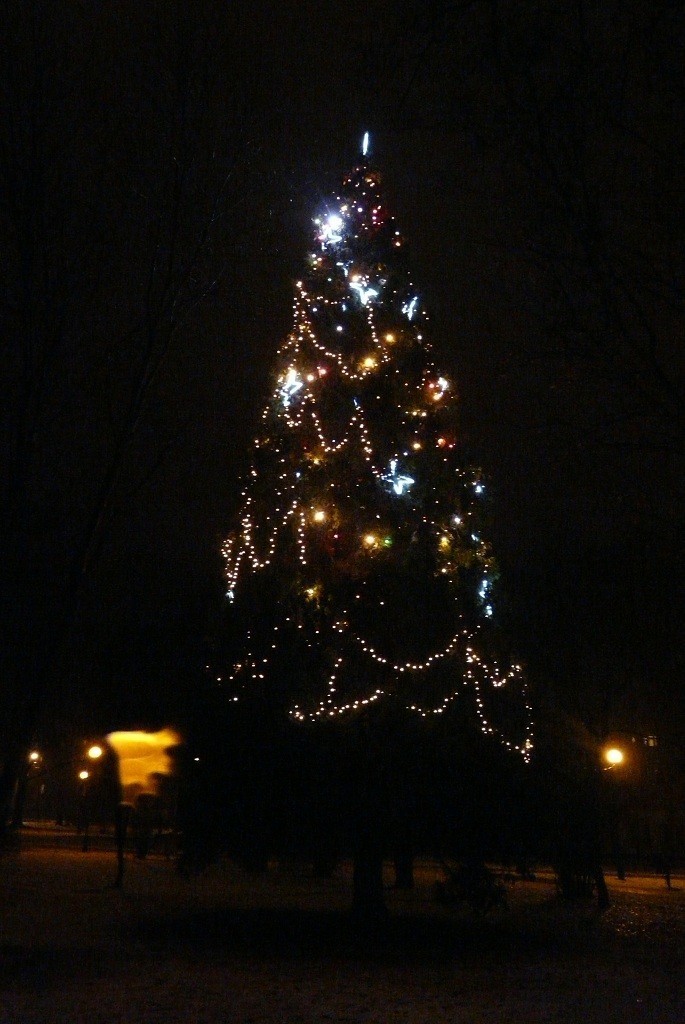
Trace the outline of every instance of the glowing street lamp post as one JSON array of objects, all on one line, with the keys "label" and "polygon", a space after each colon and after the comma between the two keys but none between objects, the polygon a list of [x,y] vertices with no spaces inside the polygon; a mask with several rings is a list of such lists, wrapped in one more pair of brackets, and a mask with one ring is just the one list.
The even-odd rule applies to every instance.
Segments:
[{"label": "glowing street lamp post", "polygon": [[[623,847],[621,840],[620,802],[614,811],[615,818],[612,827],[612,845],[614,846],[617,878],[621,881],[625,881],[625,871]],[[603,758],[606,763],[604,772],[612,772],[617,781],[621,773],[615,773],[614,769],[619,769],[625,765],[626,759],[624,751],[619,747],[612,745],[605,748],[603,752]]]},{"label": "glowing street lamp post", "polygon": [[604,758],[607,763],[608,767],[606,770],[616,767],[624,763],[625,759],[625,756],[622,750],[616,747],[610,747],[604,750]]},{"label": "glowing street lamp post", "polygon": [[[81,793],[83,816],[83,833],[82,852],[87,852],[89,849],[89,832],[91,804],[91,799],[90,784],[91,772],[85,768],[78,772],[78,777],[81,782]],[[93,762],[98,761],[102,756],[104,752],[102,747],[98,744],[94,744],[87,750],[87,757]]]}]

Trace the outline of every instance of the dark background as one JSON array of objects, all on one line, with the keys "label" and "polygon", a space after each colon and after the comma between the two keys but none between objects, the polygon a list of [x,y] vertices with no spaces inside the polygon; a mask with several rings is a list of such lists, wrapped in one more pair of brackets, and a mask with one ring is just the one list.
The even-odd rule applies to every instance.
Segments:
[{"label": "dark background", "polygon": [[[91,729],[160,722],[177,710],[220,618],[222,587],[220,544],[231,525],[277,346],[290,327],[292,284],[309,244],[312,219],[355,159],[366,129],[395,214],[411,248],[415,283],[430,314],[436,361],[459,389],[465,459],[482,465],[492,494],[493,538],[506,585],[503,610],[542,703],[561,704],[597,733],[682,734],[682,391],[682,4],[502,2],[198,3],[6,3],[1,18],[9,59],[2,74],[3,275],[4,417],[2,441],[6,551],[1,592],[5,610],[5,736],[22,716],[26,673],[42,676],[40,693],[51,723]],[[13,461],[27,428],[32,443]]]}]

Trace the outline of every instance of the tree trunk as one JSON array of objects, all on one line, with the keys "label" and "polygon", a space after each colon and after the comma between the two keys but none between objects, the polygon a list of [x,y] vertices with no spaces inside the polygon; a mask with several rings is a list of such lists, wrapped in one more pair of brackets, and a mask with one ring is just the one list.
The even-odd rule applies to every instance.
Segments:
[{"label": "tree trunk", "polygon": [[387,918],[387,909],[385,903],[383,881],[383,863],[382,848],[375,844],[360,844],[355,851],[353,869],[353,898],[352,911],[354,919],[363,925],[373,925],[384,922]]},{"label": "tree trunk", "polygon": [[595,882],[597,894],[597,900],[598,908],[602,910],[608,909],[611,903],[602,866],[597,864],[594,871],[595,877]]},{"label": "tree trunk", "polygon": [[19,777],[19,759],[9,753],[0,775],[0,843],[5,836],[14,814]]},{"label": "tree trunk", "polygon": [[412,889],[414,885],[413,868],[413,857],[411,851],[406,849],[396,851],[394,858],[395,880],[395,888],[405,890]]},{"label": "tree trunk", "polygon": [[352,911],[355,920],[363,926],[374,926],[387,919],[383,882],[383,863],[387,833],[387,797],[382,759],[378,755],[377,723],[365,720],[360,723],[357,754],[354,816],[353,821],[353,897]]}]

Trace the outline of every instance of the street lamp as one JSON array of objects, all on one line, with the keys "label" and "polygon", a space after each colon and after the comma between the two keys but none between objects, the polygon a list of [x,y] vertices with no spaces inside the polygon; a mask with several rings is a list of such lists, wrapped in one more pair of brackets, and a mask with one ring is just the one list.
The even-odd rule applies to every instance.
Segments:
[{"label": "street lamp", "polygon": [[620,765],[625,761],[625,756],[622,750],[616,747],[609,747],[604,752],[604,759],[610,767],[615,767]]},{"label": "street lamp", "polygon": [[96,744],[88,749],[87,753],[88,757],[92,760],[97,760],[102,756],[104,752],[102,747]]},{"label": "street lamp", "polygon": [[81,781],[85,782],[90,776],[90,772],[87,770],[83,769],[78,773],[78,777]]},{"label": "street lamp", "polygon": [[40,759],[40,753],[36,750],[34,750],[29,753],[29,760],[32,764],[36,764]]}]

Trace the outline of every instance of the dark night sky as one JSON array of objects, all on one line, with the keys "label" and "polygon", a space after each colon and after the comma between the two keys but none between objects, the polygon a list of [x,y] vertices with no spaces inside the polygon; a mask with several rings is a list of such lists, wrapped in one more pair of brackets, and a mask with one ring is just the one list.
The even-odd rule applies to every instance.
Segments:
[{"label": "dark night sky", "polygon": [[[550,251],[563,253],[566,224],[558,223],[536,187],[541,164],[530,161],[534,105],[543,110],[552,144],[583,110],[592,126],[584,156],[595,186],[608,166],[618,167],[612,190],[596,186],[597,208],[608,225],[632,218],[646,171],[654,171],[643,221],[635,213],[632,237],[641,253],[663,255],[676,233],[678,167],[669,163],[683,136],[672,66],[683,18],[672,9],[669,31],[660,33],[657,14],[644,52],[622,64],[626,34],[618,4],[588,4],[583,36],[591,54],[581,80],[592,102],[574,107],[579,91],[554,91],[577,73],[576,4],[504,5],[514,24],[506,74],[498,64],[496,41],[487,14],[498,5],[472,5],[475,13],[458,16],[459,5],[419,2],[320,3],[227,5],[204,0],[184,13],[186,31],[215,18],[216,36],[195,54],[195,75],[214,82],[207,121],[220,129],[197,137],[216,148],[235,146],[239,157],[230,179],[226,216],[210,259],[221,282],[172,353],[150,415],[150,436],[174,439],[160,467],[116,520],[104,552],[105,578],[118,581],[142,621],[201,623],[221,584],[219,546],[237,503],[238,480],[269,384],[270,361],[291,320],[291,285],[307,245],[311,218],[354,159],[362,132],[368,129],[398,223],[410,241],[415,281],[432,316],[436,361],[458,384],[465,449],[485,470],[494,491],[494,533],[527,654],[543,648],[542,671],[560,668],[549,652],[571,652],[569,675],[606,676],[608,655],[639,627],[646,635],[657,624],[665,647],[672,637],[682,594],[682,548],[675,548],[681,503],[681,441],[663,443],[663,422],[651,409],[625,413],[635,374],[614,363],[614,380],[605,366],[547,339],[537,291],[542,280],[529,257],[550,232]],[[146,106],[145,91],[165,96],[164,50],[152,29],[154,11],[168,29],[174,5],[151,3],[108,10],[88,4],[64,5],[104,56],[101,101],[83,107],[83,117],[96,119],[103,110],[128,129],[132,153],[119,152],[127,170],[145,149],[144,134],[157,125],[154,102]],[[615,78],[631,102],[633,150],[612,165],[611,142],[598,114]],[[682,278],[674,264],[671,313],[659,321],[665,361],[682,386]],[[535,70],[535,98],[514,90],[522,68]],[[631,3],[624,19],[629,28],[642,25],[642,5]],[[682,673],[682,659],[671,654],[659,664],[671,674]],[[673,185],[668,201],[655,202],[654,190]],[[606,650],[588,660],[603,632]],[[582,306],[583,290],[570,298]]]}]

